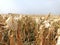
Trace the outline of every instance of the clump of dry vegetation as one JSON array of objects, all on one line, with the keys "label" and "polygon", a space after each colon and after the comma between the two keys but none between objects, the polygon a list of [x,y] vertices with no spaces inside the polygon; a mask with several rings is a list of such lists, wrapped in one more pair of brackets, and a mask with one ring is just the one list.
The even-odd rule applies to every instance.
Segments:
[{"label": "clump of dry vegetation", "polygon": [[60,37],[59,39],[60,33],[60,20],[59,16],[55,16],[48,14],[50,15],[40,16],[36,16],[32,15],[34,16],[30,15],[23,15],[13,14],[9,14],[7,15],[0,15],[0,45],[58,45],[59,43],[58,44]]}]

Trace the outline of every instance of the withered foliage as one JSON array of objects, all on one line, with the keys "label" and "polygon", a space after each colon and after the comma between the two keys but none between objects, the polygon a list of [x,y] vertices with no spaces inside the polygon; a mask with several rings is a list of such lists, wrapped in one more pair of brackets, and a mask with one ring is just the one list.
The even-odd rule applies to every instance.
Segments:
[{"label": "withered foliage", "polygon": [[36,16],[22,15],[16,15],[10,14],[9,16],[5,15],[6,16],[1,16],[0,14],[0,45],[57,45],[58,44],[58,40],[60,35],[59,29],[60,31],[60,18],[55,17],[49,14],[47,17],[47,15],[45,16]]}]

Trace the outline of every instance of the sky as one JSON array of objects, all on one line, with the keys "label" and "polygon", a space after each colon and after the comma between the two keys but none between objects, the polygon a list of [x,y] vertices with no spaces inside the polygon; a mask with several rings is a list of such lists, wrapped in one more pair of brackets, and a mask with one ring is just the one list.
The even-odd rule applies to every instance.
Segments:
[{"label": "sky", "polygon": [[21,14],[19,13],[26,14],[46,14],[51,13],[56,14],[60,14],[60,0],[0,0],[0,13],[17,13]]}]

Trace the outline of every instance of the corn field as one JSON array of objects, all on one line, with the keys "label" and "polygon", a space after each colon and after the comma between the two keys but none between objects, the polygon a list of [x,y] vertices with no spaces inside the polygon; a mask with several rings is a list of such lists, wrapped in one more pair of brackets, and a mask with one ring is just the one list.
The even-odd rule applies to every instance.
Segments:
[{"label": "corn field", "polygon": [[0,45],[60,45],[59,41],[60,43],[60,16],[56,16],[52,15],[49,14],[44,16],[43,14],[43,16],[39,16],[38,14],[38,16],[30,15],[21,15],[13,14],[10,14],[6,15],[0,15]]}]

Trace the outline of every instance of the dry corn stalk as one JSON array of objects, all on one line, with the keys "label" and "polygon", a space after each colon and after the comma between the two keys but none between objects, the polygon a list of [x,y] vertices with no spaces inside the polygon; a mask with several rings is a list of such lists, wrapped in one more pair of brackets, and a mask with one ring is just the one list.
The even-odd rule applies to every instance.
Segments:
[{"label": "dry corn stalk", "polygon": [[20,28],[20,24],[18,22],[17,34],[16,36],[17,40],[17,45],[23,45],[23,43],[21,37]]},{"label": "dry corn stalk", "polygon": [[8,38],[10,38],[10,45],[15,45],[15,43],[13,35],[12,35]]}]

